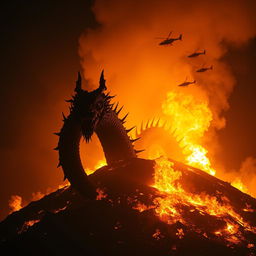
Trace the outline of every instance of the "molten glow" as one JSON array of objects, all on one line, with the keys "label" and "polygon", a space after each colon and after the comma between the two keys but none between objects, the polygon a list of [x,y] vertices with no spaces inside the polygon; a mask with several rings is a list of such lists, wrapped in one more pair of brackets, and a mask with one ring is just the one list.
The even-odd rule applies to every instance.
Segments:
[{"label": "molten glow", "polygon": [[152,236],[154,239],[159,240],[164,237],[161,233],[160,229],[156,229],[154,234]]},{"label": "molten glow", "polygon": [[236,188],[245,193],[248,193],[248,189],[246,187],[242,182],[241,179],[238,178],[234,180],[231,184],[232,186]]},{"label": "molten glow", "polygon": [[[154,202],[156,206],[155,210],[156,214],[161,218],[161,220],[169,224],[173,224],[179,222],[185,225],[189,225],[183,215],[183,211],[180,206],[182,205],[190,208],[190,212],[197,212],[201,215],[207,215],[216,217],[225,222],[227,224],[223,229],[214,231],[214,235],[221,236],[229,242],[238,243],[241,236],[241,232],[239,232],[239,227],[242,227],[249,231],[256,233],[256,228],[251,226],[243,220],[243,219],[239,214],[235,212],[228,199],[224,197],[221,197],[221,203],[216,197],[203,194],[192,194],[185,191],[180,183],[180,179],[182,176],[181,172],[173,168],[174,164],[165,158],[160,158],[156,160],[154,183],[153,187],[155,187],[160,193],[160,197],[155,198]],[[180,238],[184,237],[184,232],[178,230],[176,235]]]},{"label": "molten glow", "polygon": [[24,222],[23,226],[21,228],[18,232],[20,234],[27,231],[29,228],[30,227],[31,227],[35,224],[41,221],[39,220],[41,219],[34,219],[36,220],[31,220]]},{"label": "molten glow", "polygon": [[100,160],[100,162],[99,160],[93,169],[86,168],[88,169],[85,170],[87,175],[89,175],[93,173],[98,169],[108,164],[106,162],[105,160]]},{"label": "molten glow", "polygon": [[20,196],[16,195],[12,195],[9,201],[9,206],[11,210],[10,213],[12,213],[12,212],[20,210],[22,208],[21,203],[22,205],[22,198]]},{"label": "molten glow", "polygon": [[195,96],[182,93],[181,92],[177,93],[173,91],[167,94],[167,99],[163,102],[162,106],[162,110],[165,115],[171,120],[171,125],[176,137],[180,141],[180,145],[183,149],[183,152],[186,157],[186,163],[194,167],[199,168],[207,172],[212,175],[215,175],[216,171],[212,167],[209,159],[207,156],[208,151],[202,146],[202,139],[205,133],[210,126],[213,116],[211,111],[206,101],[200,100]]},{"label": "molten glow", "polygon": [[97,195],[96,200],[101,200],[107,197],[107,195],[103,189],[98,188],[96,189]]}]

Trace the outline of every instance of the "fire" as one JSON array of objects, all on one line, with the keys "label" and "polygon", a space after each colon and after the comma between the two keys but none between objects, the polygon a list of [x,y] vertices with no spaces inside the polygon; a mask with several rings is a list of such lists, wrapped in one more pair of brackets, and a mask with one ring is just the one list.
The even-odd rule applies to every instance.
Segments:
[{"label": "fire", "polygon": [[241,179],[237,178],[230,184],[241,191],[245,193],[248,193],[248,190],[246,186],[242,183]]},{"label": "fire", "polygon": [[[179,222],[184,225],[189,226],[188,220],[183,215],[183,210],[181,206],[189,207],[191,213],[197,212],[201,215],[215,216],[227,224],[220,230],[215,230],[214,235],[221,236],[229,242],[237,243],[242,239],[238,228],[242,227],[249,231],[256,233],[256,228],[251,226],[246,222],[243,219],[239,214],[235,212],[228,199],[222,196],[221,203],[216,197],[203,194],[192,194],[184,190],[179,180],[182,176],[181,172],[173,168],[174,163],[163,157],[156,160],[154,183],[152,186],[158,190],[161,195],[153,200],[156,206],[155,211],[156,215],[160,217],[161,220],[169,224],[173,224]],[[184,234],[180,230],[177,235],[181,238]]]},{"label": "fire", "polygon": [[10,213],[12,213],[12,212],[20,210],[22,207],[22,198],[20,196],[16,195],[12,195],[9,201],[9,206],[11,210]]},{"label": "fire", "polygon": [[194,167],[199,168],[207,172],[212,175],[215,175],[216,171],[212,167],[209,159],[207,156],[208,150],[201,145],[204,134],[208,130],[213,119],[213,115],[207,103],[202,100],[197,99],[195,95],[189,95],[179,92],[175,92],[173,91],[168,93],[166,99],[162,105],[162,110],[165,115],[172,120],[172,127],[175,131],[176,138],[180,140],[180,145],[183,149],[183,152],[186,157],[186,163]]},{"label": "fire", "polygon": [[87,168],[86,168],[85,172],[86,170],[87,175],[89,175],[93,173],[98,169],[108,164],[106,162],[105,160],[99,160],[93,169]]},{"label": "fire", "polygon": [[35,220],[31,220],[24,222],[23,226],[21,228],[18,232],[20,234],[27,231],[29,228],[30,227],[31,227],[35,224],[41,221],[39,220],[41,219],[33,219]]}]

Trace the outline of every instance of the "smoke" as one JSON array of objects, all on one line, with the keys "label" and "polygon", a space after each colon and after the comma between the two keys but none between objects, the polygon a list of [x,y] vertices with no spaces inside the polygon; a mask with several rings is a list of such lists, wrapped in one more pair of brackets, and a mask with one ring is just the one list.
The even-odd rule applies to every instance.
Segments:
[{"label": "smoke", "polygon": [[[94,3],[93,11],[99,24],[98,28],[87,30],[80,38],[80,46],[79,51],[85,76],[89,83],[87,89],[92,89],[97,85],[101,69],[105,69],[108,89],[114,94],[118,95],[117,100],[124,104],[126,110],[130,112],[130,118],[127,125],[139,125],[142,120],[146,120],[156,116],[163,116],[161,105],[169,91],[173,91],[191,95],[209,104],[213,117],[210,129],[205,142],[211,145],[208,152],[213,156],[216,149],[216,131],[225,127],[226,121],[223,114],[229,107],[228,99],[235,85],[235,79],[228,65],[221,60],[230,45],[241,47],[256,34],[256,24],[253,1],[205,1],[201,0],[191,1],[184,0],[176,1],[163,0],[157,1],[150,0],[144,1],[123,1],[113,0],[107,1],[99,0]],[[160,40],[155,37],[166,37],[171,30],[173,38],[183,34],[183,40],[174,42],[172,46],[158,46]],[[206,55],[192,59],[186,58],[189,54],[206,48]],[[185,88],[176,86],[184,81],[187,77],[188,81],[196,79],[197,83]],[[203,65],[207,67],[213,64],[213,70],[205,73],[194,72]]]}]

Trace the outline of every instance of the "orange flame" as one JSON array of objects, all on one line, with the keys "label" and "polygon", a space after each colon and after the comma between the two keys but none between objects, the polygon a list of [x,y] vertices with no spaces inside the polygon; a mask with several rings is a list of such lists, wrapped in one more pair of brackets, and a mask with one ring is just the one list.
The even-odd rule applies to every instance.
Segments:
[{"label": "orange flame", "polygon": [[[238,243],[241,236],[241,232],[239,232],[239,227],[242,227],[249,231],[256,233],[256,227],[252,227],[246,222],[243,219],[239,214],[235,212],[228,199],[222,196],[222,203],[219,202],[216,197],[211,196],[204,194],[192,194],[185,191],[179,181],[183,173],[173,168],[174,164],[167,159],[162,157],[156,160],[154,182],[153,187],[160,191],[160,197],[155,198],[154,202],[156,206],[155,210],[156,214],[164,221],[169,224],[173,224],[178,221],[184,225],[188,224],[182,215],[182,212],[177,205],[183,204],[182,205],[190,206],[192,212],[196,210],[202,215],[208,214],[208,215],[217,217],[226,222],[226,226],[221,230],[217,230],[213,233],[217,236],[221,236],[229,242]],[[185,234],[178,230],[177,237],[178,235],[181,239]]]},{"label": "orange flame", "polygon": [[178,140],[180,140],[180,145],[183,149],[183,152],[186,157],[186,162],[190,165],[194,167],[199,168],[207,172],[212,175],[215,175],[216,171],[212,167],[209,159],[207,155],[208,150],[201,145],[204,134],[208,130],[213,119],[213,115],[208,105],[205,101],[197,99],[196,96],[190,95],[185,94],[180,92],[178,93],[172,91],[167,94],[167,99],[163,102],[162,107],[162,111],[167,117],[171,119],[172,123],[172,127],[175,131],[175,135]]},{"label": "orange flame", "polygon": [[9,206],[11,210],[10,213],[12,213],[12,212],[20,210],[22,207],[22,198],[20,196],[16,195],[12,195],[9,201]]}]

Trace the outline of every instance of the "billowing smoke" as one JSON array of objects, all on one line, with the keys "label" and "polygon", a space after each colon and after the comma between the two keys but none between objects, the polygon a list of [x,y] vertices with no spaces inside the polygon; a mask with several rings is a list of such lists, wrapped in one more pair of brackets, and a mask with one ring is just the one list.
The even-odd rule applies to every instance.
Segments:
[{"label": "billowing smoke", "polygon": [[[229,108],[228,100],[235,84],[235,79],[228,65],[221,60],[227,51],[229,45],[242,46],[256,34],[256,21],[254,13],[253,1],[246,0],[222,1],[205,1],[201,0],[191,1],[184,0],[176,1],[165,0],[155,1],[151,0],[143,1],[132,0],[128,1],[109,0],[111,1],[97,0],[93,9],[99,26],[92,30],[87,30],[80,38],[80,53],[85,76],[89,82],[89,89],[96,87],[101,69],[105,69],[108,89],[114,94],[118,94],[117,98],[131,114],[127,125],[139,125],[142,120],[146,120],[156,116],[163,116],[161,106],[169,91],[180,92],[186,95],[193,95],[207,103],[210,107],[213,118],[207,136],[204,136],[204,141],[209,147],[209,153],[213,158],[216,148],[216,131],[225,127],[226,120],[223,115],[225,110]],[[160,40],[155,37],[166,37],[171,30],[173,38],[183,34],[183,40],[174,42],[172,46],[158,46]],[[188,58],[188,54],[206,49],[206,54],[195,58]],[[188,87],[178,87],[187,77],[187,81],[197,80],[196,84]],[[203,66],[207,67],[213,65],[213,70],[201,74],[195,71]]]}]

